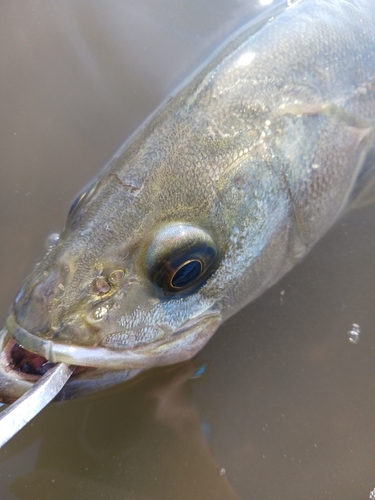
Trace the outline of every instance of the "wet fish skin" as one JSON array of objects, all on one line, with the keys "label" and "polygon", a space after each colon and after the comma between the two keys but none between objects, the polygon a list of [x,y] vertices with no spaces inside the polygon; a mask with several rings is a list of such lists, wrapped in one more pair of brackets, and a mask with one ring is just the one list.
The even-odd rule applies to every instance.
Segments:
[{"label": "wet fish skin", "polygon": [[[254,34],[243,32],[151,120],[119,154],[71,216],[57,246],[45,256],[21,288],[7,322],[8,331],[17,342],[51,360],[111,370],[142,369],[187,359],[201,349],[223,321],[274,283],[302,258],[335,221],[355,195],[361,192],[363,179],[371,178],[374,141],[375,100],[375,4],[370,0],[303,0],[274,18]],[[163,295],[147,274],[146,258],[148,250],[161,232],[180,225],[197,227],[212,238],[219,254],[215,270],[204,285],[193,293],[180,296]],[[103,284],[115,270],[124,271],[124,277],[105,294],[98,293],[98,279]]]}]

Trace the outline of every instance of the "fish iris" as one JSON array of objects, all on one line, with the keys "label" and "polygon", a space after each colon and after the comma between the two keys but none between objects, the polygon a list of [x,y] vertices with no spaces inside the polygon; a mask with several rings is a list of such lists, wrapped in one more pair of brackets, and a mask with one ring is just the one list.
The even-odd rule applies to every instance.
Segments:
[{"label": "fish iris", "polygon": [[171,285],[176,288],[183,288],[194,282],[199,276],[201,274],[202,266],[200,262],[196,260],[188,262],[182,266],[178,270],[173,277],[171,281]]}]

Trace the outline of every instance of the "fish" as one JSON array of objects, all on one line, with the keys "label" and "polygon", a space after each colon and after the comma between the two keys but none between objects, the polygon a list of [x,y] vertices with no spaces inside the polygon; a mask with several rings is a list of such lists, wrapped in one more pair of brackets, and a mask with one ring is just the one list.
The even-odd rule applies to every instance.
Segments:
[{"label": "fish", "polygon": [[16,400],[57,361],[77,367],[59,398],[68,399],[124,381],[145,370],[188,360],[203,348],[224,321],[268,289],[300,261],[348,208],[373,201],[375,186],[375,5],[372,0],[299,0],[233,35],[200,71],[147,120],[123,146],[103,172],[73,203],[62,233],[20,287],[0,335],[0,394],[5,403]]}]

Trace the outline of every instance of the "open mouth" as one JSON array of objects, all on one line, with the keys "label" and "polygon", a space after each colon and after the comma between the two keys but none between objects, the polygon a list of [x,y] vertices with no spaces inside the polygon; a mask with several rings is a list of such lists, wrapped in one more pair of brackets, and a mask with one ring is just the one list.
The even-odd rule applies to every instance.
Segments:
[{"label": "open mouth", "polygon": [[[49,360],[45,356],[30,351],[13,338],[5,327],[0,333],[0,403],[12,403],[32,388],[34,384],[59,361]],[[111,370],[89,366],[79,366],[75,368],[73,373],[64,387],[54,400],[65,400],[72,399],[108,388],[128,380],[136,376],[141,370]]]},{"label": "open mouth", "polygon": [[5,350],[9,350],[9,364],[11,368],[25,375],[32,375],[41,376],[45,374],[48,370],[54,366],[54,363],[39,355],[26,350],[12,339],[8,341],[9,347],[7,345]]},{"label": "open mouth", "polygon": [[[55,363],[53,363],[42,356],[33,352],[29,351],[16,342],[13,338],[9,338],[5,345],[3,352],[4,360],[8,371],[12,371],[24,380],[36,381],[55,365]],[[83,371],[92,369],[90,367],[76,366],[72,376]]]}]

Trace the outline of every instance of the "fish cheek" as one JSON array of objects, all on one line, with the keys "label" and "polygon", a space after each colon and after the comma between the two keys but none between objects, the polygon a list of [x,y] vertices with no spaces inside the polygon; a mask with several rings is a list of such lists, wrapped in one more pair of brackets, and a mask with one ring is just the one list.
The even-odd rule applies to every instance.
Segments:
[{"label": "fish cheek", "polygon": [[288,249],[290,230],[290,202],[284,180],[267,155],[263,152],[243,160],[224,174],[218,183],[218,193],[221,203],[222,217],[226,224],[227,242],[221,265],[212,279],[221,302],[225,308],[223,315],[227,317],[232,314],[243,304],[259,295],[273,282],[280,273],[280,269],[289,268],[290,264],[285,264]]},{"label": "fish cheek", "polygon": [[162,339],[164,335],[163,329],[152,325],[144,325],[130,329],[121,330],[106,336],[100,344],[104,347],[119,349],[131,349],[137,346],[151,343]]},{"label": "fish cheek", "polygon": [[329,228],[347,203],[363,164],[373,141],[374,133],[373,128],[367,123],[356,119],[333,107],[329,112],[313,115],[304,115],[292,118],[285,124],[281,145],[281,152],[280,156],[288,186],[300,235],[305,244],[309,247]]}]

